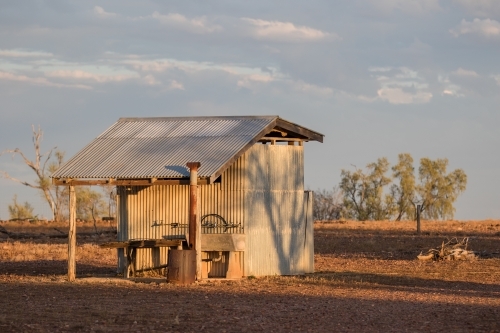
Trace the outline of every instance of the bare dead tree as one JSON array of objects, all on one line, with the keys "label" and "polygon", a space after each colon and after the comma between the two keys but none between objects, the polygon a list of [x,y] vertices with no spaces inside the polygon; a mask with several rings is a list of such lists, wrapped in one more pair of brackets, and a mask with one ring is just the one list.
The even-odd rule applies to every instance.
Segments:
[{"label": "bare dead tree", "polygon": [[[19,148],[3,150],[0,155],[11,154],[13,159],[17,156],[21,157],[22,161],[36,174],[36,179],[32,182],[21,180],[13,177],[8,173],[6,171],[0,170],[0,174],[5,178],[35,189],[39,190],[53,212],[54,219],[58,219],[60,210],[59,208],[60,200],[56,200],[52,185],[49,176],[50,168],[48,163],[57,147],[55,147],[44,153],[41,153],[40,145],[43,138],[43,133],[39,125],[37,130],[33,124],[32,126],[32,140],[35,154],[35,158],[31,161]],[[58,156],[59,164],[62,163],[62,159]],[[56,154],[61,156],[62,152],[56,152]]]}]

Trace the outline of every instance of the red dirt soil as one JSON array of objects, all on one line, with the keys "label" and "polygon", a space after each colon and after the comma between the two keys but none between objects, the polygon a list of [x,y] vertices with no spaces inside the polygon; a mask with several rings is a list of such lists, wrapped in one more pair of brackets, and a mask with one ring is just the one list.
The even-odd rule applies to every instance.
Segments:
[{"label": "red dirt soil", "polygon": [[[406,222],[336,222],[315,224],[315,274],[297,277],[281,277],[247,278],[237,281],[212,280],[187,286],[170,285],[157,277],[140,279],[136,282],[116,277],[116,255],[113,250],[101,249],[96,245],[110,239],[103,236],[78,238],[77,281],[71,284],[66,281],[65,240],[51,239],[12,240],[6,237],[0,238],[0,332],[71,332],[75,331],[122,332],[407,332],[500,332],[500,221],[485,221],[466,224],[457,221],[423,224],[424,233],[418,236],[414,231],[414,223]],[[480,253],[482,258],[474,261],[423,262],[415,259],[418,253],[440,245],[443,239],[470,236],[470,248]],[[4,223],[6,230],[14,232],[16,228]],[[29,232],[31,226],[25,225],[23,232]]]}]

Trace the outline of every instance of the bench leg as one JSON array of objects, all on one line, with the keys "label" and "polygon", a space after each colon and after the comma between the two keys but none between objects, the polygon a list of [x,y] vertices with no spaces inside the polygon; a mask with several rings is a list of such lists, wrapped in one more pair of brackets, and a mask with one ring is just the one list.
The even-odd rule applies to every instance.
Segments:
[{"label": "bench leg", "polygon": [[[127,247],[125,248],[126,256],[126,261],[125,278],[129,278],[130,276],[135,277],[135,265],[136,253],[135,248],[131,247]],[[131,273],[133,274],[131,276],[130,272]]]}]

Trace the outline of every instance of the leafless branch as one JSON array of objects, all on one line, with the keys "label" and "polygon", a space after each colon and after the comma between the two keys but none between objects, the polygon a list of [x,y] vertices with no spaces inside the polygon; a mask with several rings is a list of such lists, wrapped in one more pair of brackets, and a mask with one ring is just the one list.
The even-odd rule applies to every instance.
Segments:
[{"label": "leafless branch", "polygon": [[26,186],[31,187],[36,189],[40,189],[40,187],[35,185],[33,185],[25,181],[20,180],[9,175],[7,172],[3,171],[0,170],[0,172],[3,176],[4,178],[9,179],[16,182],[20,183]]}]

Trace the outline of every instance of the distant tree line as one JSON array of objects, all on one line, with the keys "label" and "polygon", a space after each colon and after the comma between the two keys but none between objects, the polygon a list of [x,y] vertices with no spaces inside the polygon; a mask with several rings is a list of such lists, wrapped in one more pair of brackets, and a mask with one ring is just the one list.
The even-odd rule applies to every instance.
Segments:
[{"label": "distant tree line", "polygon": [[343,218],[363,221],[368,220],[414,220],[418,204],[421,208],[422,219],[452,219],[455,212],[454,204],[460,194],[466,189],[467,177],[463,169],[457,169],[447,173],[448,159],[433,159],[421,158],[417,174],[413,165],[414,161],[409,153],[398,154],[398,161],[392,168],[385,157],[367,165],[365,171],[354,166],[354,170],[341,169],[341,179],[338,187],[334,187],[332,191],[322,190],[314,192],[314,218],[320,220],[326,220]]}]

